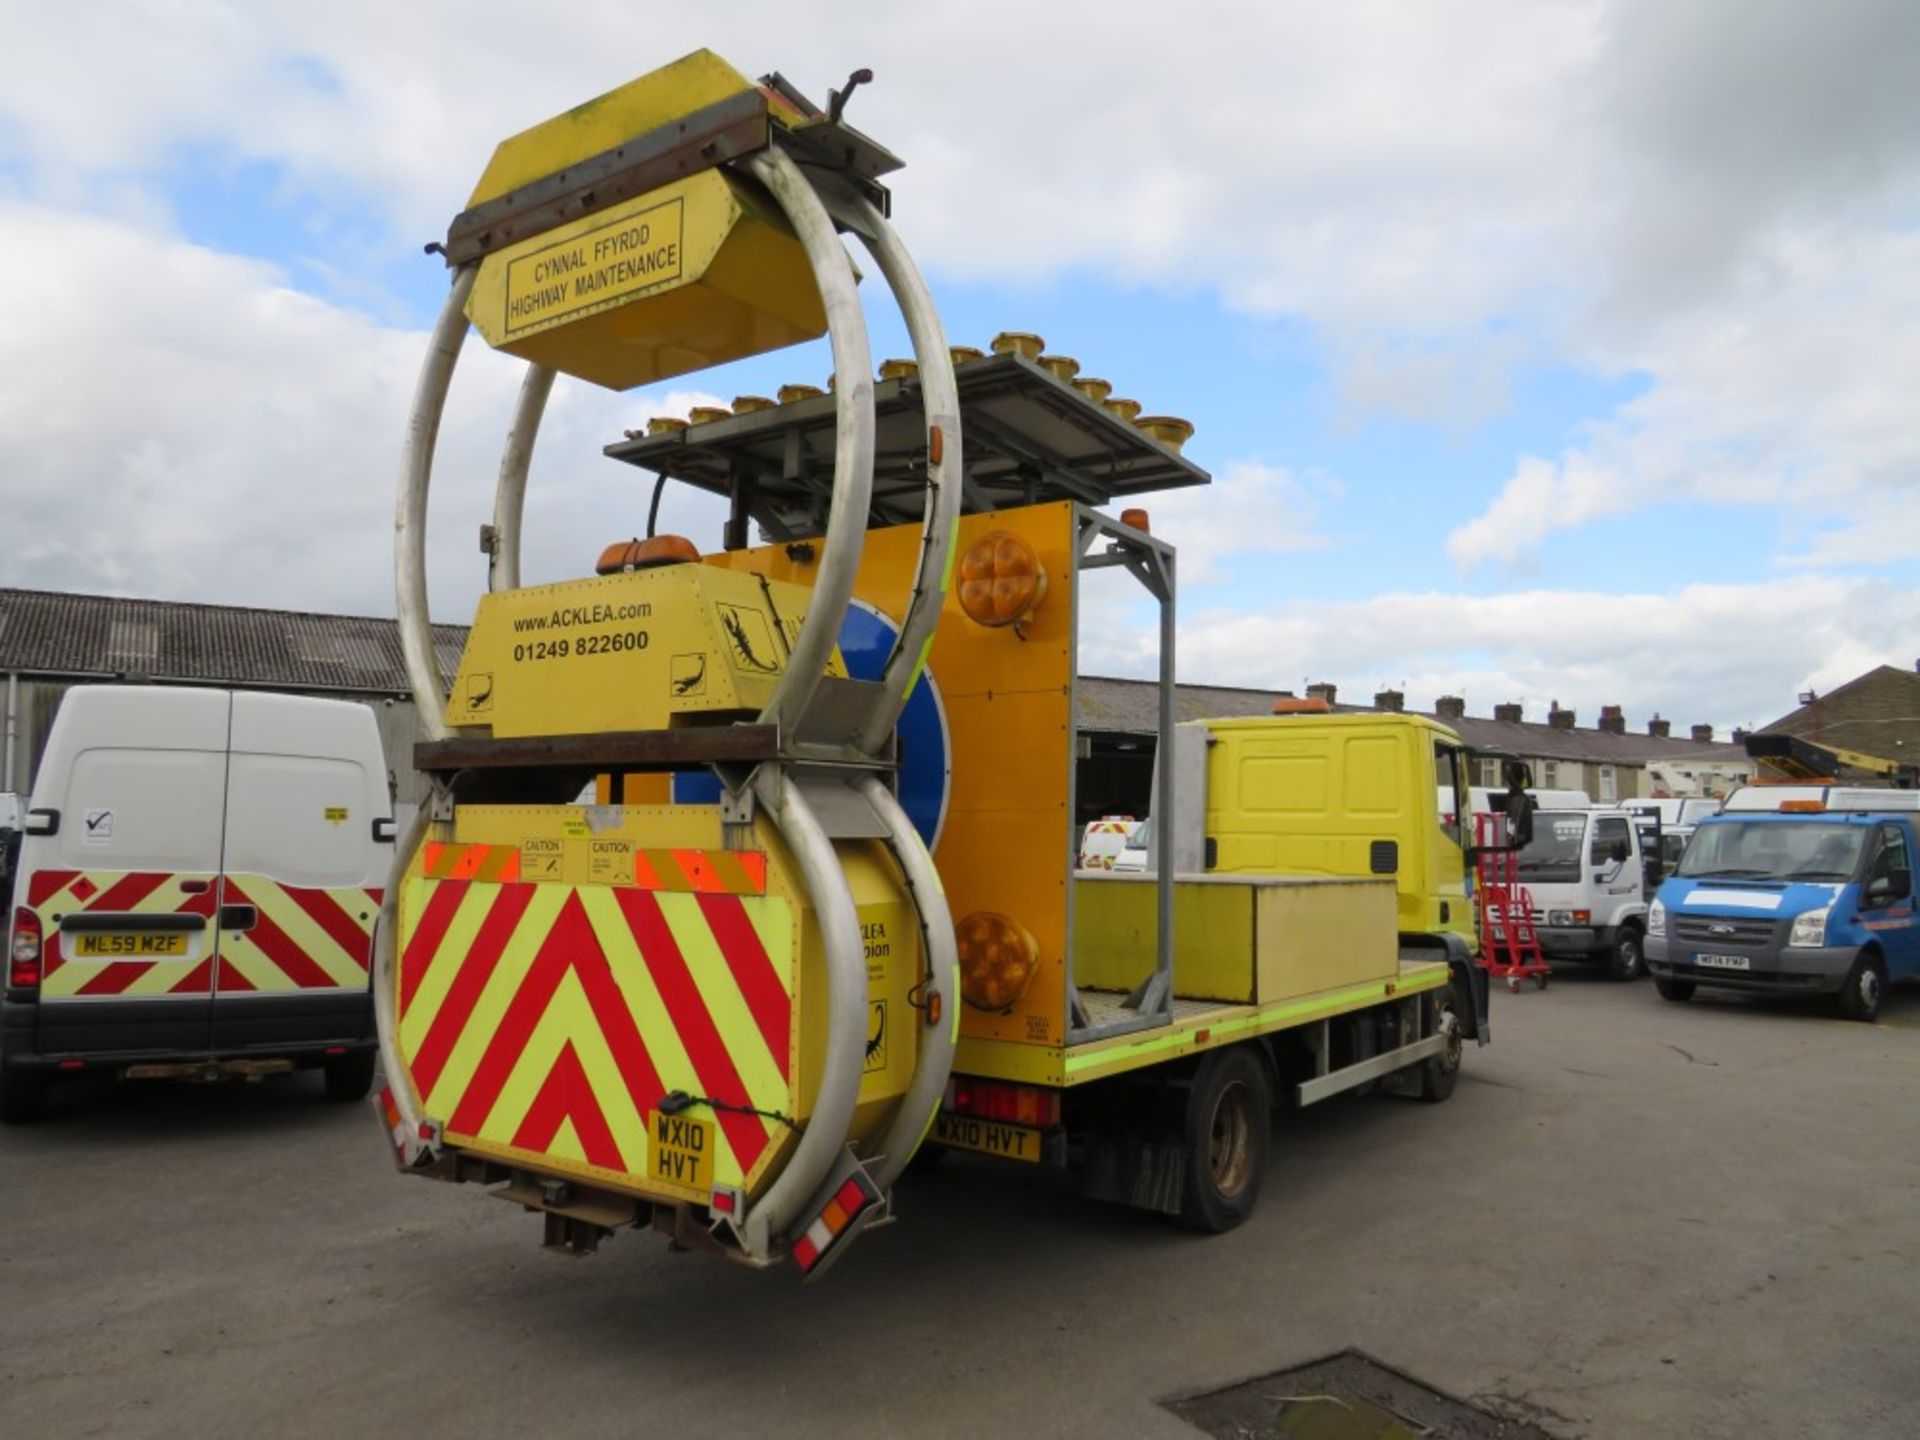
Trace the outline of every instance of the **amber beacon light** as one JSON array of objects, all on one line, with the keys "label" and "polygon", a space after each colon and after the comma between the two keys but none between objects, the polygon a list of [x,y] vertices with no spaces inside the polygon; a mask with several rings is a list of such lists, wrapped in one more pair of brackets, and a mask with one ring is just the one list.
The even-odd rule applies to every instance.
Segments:
[{"label": "amber beacon light", "polygon": [[963,612],[976,623],[989,627],[1015,626],[1029,617],[1039,605],[1047,590],[1047,576],[1032,545],[1015,534],[996,530],[980,538],[963,554],[959,569],[958,599]]},{"label": "amber beacon light", "polygon": [[1011,918],[995,912],[979,911],[967,915],[956,928],[962,997],[973,1006],[992,1011],[1007,1011],[1023,997],[1039,966],[1039,944],[1030,932]]}]

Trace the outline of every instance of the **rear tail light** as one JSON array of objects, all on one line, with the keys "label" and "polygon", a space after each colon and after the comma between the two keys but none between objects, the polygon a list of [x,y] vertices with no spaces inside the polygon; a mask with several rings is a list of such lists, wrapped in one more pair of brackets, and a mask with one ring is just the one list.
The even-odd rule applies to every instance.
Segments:
[{"label": "rear tail light", "polygon": [[8,989],[37,990],[42,978],[42,928],[38,914],[25,907],[20,907],[15,910],[8,970]]},{"label": "rear tail light", "polygon": [[852,1175],[844,1181],[823,1209],[794,1242],[791,1254],[804,1275],[810,1274],[837,1242],[849,1233],[852,1223],[860,1214],[880,1201],[879,1192],[865,1175]]},{"label": "rear tail light", "polygon": [[949,1082],[945,1108],[953,1113],[996,1122],[1048,1129],[1060,1121],[1060,1097],[1057,1091],[956,1076]]}]

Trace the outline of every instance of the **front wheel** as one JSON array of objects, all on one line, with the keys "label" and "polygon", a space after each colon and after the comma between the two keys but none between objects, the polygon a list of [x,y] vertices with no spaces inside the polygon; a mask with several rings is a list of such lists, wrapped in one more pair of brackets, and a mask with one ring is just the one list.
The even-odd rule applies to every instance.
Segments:
[{"label": "front wheel", "polygon": [[1688,1001],[1693,997],[1696,987],[1694,982],[1664,977],[1656,976],[1654,982],[1656,991],[1663,1000],[1679,1003]]},{"label": "front wheel", "polygon": [[1238,1046],[1208,1053],[1202,1060],[1189,1088],[1184,1120],[1185,1182],[1180,1219],[1189,1227],[1211,1233],[1224,1233],[1242,1223],[1254,1208],[1269,1157],[1272,1096],[1266,1068],[1251,1050]]},{"label": "front wheel", "polygon": [[1434,1033],[1443,1034],[1447,1041],[1446,1047],[1437,1055],[1430,1057],[1421,1064],[1419,1098],[1430,1103],[1438,1103],[1450,1098],[1456,1085],[1463,1056],[1463,1037],[1456,1007],[1456,992],[1451,983],[1440,996],[1434,1017]]},{"label": "front wheel", "polygon": [[1870,952],[1862,954],[1856,959],[1838,996],[1838,1010],[1845,1019],[1871,1023],[1877,1018],[1886,987],[1886,977],[1883,963],[1877,955]]},{"label": "front wheel", "polygon": [[1645,971],[1642,937],[1636,929],[1622,929],[1608,957],[1607,967],[1609,975],[1616,981],[1626,982],[1639,978]]}]

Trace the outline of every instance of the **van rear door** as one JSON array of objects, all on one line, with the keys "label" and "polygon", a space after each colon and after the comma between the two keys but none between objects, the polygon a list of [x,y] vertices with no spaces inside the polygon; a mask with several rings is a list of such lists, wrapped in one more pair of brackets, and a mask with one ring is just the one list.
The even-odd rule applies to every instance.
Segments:
[{"label": "van rear door", "polygon": [[369,943],[391,845],[374,842],[374,823],[391,824],[385,766],[374,715],[361,704],[242,692],[234,697],[225,815],[225,861],[219,917],[221,937],[213,1006],[213,1046],[220,1054],[271,1050],[282,1045],[361,1040],[370,1035]]},{"label": "van rear door", "polygon": [[18,901],[37,913],[46,940],[35,1039],[42,1054],[196,1053],[209,1044],[212,979],[217,963],[217,899],[230,701],[226,692],[101,687],[69,692],[49,739],[32,799],[33,810],[53,812],[53,834],[28,834],[23,845]]}]

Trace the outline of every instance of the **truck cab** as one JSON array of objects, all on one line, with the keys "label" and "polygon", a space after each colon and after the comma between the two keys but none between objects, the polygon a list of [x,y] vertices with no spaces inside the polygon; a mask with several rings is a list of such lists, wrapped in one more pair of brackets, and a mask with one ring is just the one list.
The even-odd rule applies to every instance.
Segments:
[{"label": "truck cab", "polygon": [[1844,1017],[1870,1022],[1878,1012],[1887,985],[1920,976],[1920,929],[1916,929],[1911,863],[1917,841],[1914,813],[1824,811],[1811,801],[1786,801],[1815,808],[1773,812],[1735,809],[1700,824],[1676,870],[1656,895],[1648,921],[1647,962],[1663,999],[1686,1002],[1701,985],[1755,994],[1831,996]]},{"label": "truck cab", "polygon": [[1651,857],[1634,815],[1623,809],[1598,807],[1583,809],[1543,809],[1534,816],[1532,838],[1517,858],[1518,880],[1532,896],[1534,926],[1547,958],[1602,964],[1613,978],[1627,982],[1643,975]]},{"label": "truck cab", "polygon": [[[1206,736],[1204,869],[1218,873],[1319,875],[1328,877],[1391,876],[1396,882],[1398,926],[1405,944],[1441,946],[1467,955],[1475,949],[1474,921],[1466,890],[1466,855],[1470,837],[1460,818],[1469,813],[1467,750],[1457,733],[1421,715],[1306,713],[1195,722],[1180,729]],[[1430,793],[1443,797],[1436,811],[1424,802]]]}]

